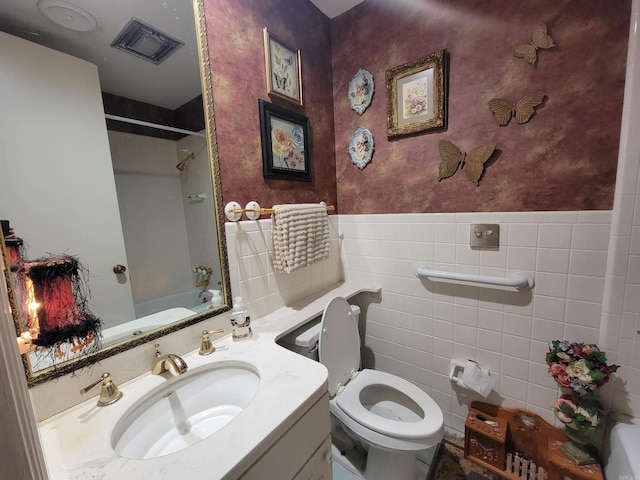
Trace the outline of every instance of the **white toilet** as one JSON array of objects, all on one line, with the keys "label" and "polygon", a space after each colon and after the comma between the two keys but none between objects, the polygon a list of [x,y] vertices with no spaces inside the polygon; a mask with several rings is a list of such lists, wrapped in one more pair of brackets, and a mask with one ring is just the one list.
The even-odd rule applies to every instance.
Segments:
[{"label": "white toilet", "polygon": [[443,436],[443,413],[434,400],[417,386],[399,377],[384,372],[366,369],[360,371],[360,338],[358,330],[359,307],[353,309],[343,297],[336,297],[331,300],[325,308],[319,328],[319,361],[327,367],[329,374],[330,411],[339,421],[346,432],[368,447],[365,480],[415,480],[417,475],[415,455],[417,451],[426,449],[437,444]]}]

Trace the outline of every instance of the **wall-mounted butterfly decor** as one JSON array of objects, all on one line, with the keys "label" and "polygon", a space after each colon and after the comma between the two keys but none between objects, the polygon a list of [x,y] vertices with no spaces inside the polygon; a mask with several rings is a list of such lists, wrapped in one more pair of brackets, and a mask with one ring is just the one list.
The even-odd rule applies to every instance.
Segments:
[{"label": "wall-mounted butterfly decor", "polygon": [[475,148],[468,153],[461,152],[459,148],[452,143],[444,140],[439,141],[439,149],[441,158],[441,162],[439,166],[439,171],[438,182],[453,175],[461,165],[467,178],[478,186],[481,177],[484,171],[484,165],[489,159],[495,150],[497,144],[487,144]]},{"label": "wall-mounted butterfly decor", "polygon": [[514,104],[508,100],[501,98],[496,98],[492,99],[488,102],[489,108],[493,114],[498,125],[503,126],[507,125],[513,116],[518,124],[527,123],[535,112],[535,108],[541,104],[546,95],[542,92],[536,92],[527,95]]},{"label": "wall-mounted butterfly decor", "polygon": [[531,42],[516,46],[513,53],[517,57],[523,59],[531,65],[535,65],[537,58],[537,49],[550,49],[555,45],[551,37],[547,33],[547,26],[543,23],[539,23],[534,28]]}]

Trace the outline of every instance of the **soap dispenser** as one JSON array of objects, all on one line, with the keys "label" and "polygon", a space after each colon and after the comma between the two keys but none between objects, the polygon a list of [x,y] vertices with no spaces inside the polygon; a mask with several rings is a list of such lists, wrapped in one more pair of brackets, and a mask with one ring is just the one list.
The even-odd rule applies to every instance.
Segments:
[{"label": "soap dispenser", "polygon": [[248,310],[244,304],[242,297],[235,297],[233,300],[233,307],[231,313],[232,340],[237,341],[247,339],[252,337],[252,331],[250,325],[250,315]]},{"label": "soap dispenser", "polygon": [[210,305],[211,308],[217,307],[223,303],[223,301],[220,290],[214,289],[208,289],[209,293],[211,294]]}]

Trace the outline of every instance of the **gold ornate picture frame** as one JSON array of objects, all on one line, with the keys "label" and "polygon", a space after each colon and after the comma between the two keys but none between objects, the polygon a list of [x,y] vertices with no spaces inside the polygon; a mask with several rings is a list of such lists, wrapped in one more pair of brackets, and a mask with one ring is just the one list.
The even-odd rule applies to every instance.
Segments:
[{"label": "gold ornate picture frame", "polygon": [[268,95],[278,97],[302,106],[302,90],[301,61],[300,50],[295,50],[287,46],[276,38],[270,35],[266,27],[263,29],[264,37],[264,46],[267,90]]},{"label": "gold ornate picture frame", "polygon": [[387,137],[392,138],[434,130],[444,129],[447,125],[447,106],[448,60],[446,50],[441,50],[430,55],[393,68],[386,71],[387,117]]}]

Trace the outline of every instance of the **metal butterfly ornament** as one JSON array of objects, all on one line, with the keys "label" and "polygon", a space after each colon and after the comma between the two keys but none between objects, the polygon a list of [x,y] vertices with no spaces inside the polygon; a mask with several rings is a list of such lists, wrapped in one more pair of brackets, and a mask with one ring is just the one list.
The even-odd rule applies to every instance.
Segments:
[{"label": "metal butterfly ornament", "polygon": [[528,64],[535,65],[537,58],[537,49],[549,49],[555,46],[555,45],[552,39],[547,33],[547,26],[543,23],[539,23],[534,28],[531,42],[516,46],[513,53],[516,57],[524,59]]},{"label": "metal butterfly ornament", "polygon": [[479,186],[479,181],[484,171],[484,165],[492,155],[496,148],[496,144],[488,144],[477,147],[473,149],[468,153],[461,152],[459,148],[452,143],[444,140],[439,141],[439,149],[441,158],[441,162],[439,166],[439,171],[438,182],[453,175],[461,164],[467,178],[472,182]]},{"label": "metal butterfly ornament", "polygon": [[488,103],[490,109],[498,125],[503,126],[507,125],[512,117],[515,117],[517,123],[521,124],[527,122],[535,112],[535,108],[541,104],[546,95],[542,92],[535,92],[525,96],[515,104],[503,98],[497,98],[491,99]]}]

